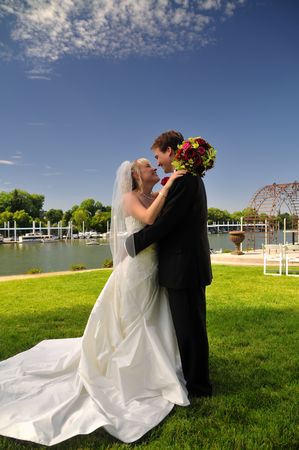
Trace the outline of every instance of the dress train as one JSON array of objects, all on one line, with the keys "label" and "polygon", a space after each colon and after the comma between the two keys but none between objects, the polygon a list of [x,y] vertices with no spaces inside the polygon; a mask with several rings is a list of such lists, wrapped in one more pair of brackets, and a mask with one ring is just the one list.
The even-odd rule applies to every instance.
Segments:
[{"label": "dress train", "polygon": [[51,446],[79,434],[87,434],[103,426],[108,433],[127,443],[137,440],[166,417],[175,404],[185,406],[189,404],[175,335],[168,303],[166,290],[157,285],[157,259],[154,247],[150,247],[134,258],[126,257],[111,275],[93,308],[82,338],[46,340],[32,348],[0,363],[0,434],[6,436]]}]

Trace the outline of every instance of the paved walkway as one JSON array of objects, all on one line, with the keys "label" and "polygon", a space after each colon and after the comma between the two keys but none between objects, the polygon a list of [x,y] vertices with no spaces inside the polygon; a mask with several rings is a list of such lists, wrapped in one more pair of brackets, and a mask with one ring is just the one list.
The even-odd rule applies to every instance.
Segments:
[{"label": "paved walkway", "polygon": [[[263,265],[263,258],[262,251],[251,251],[245,253],[242,255],[234,255],[230,253],[212,254],[211,257],[212,264],[239,265],[251,265],[259,266]],[[6,281],[41,278],[53,276],[70,275],[85,272],[89,272],[103,270],[101,269],[90,269],[82,271],[70,271],[54,272],[35,274],[27,274],[4,276],[0,276],[0,282]]]},{"label": "paved walkway", "polygon": [[263,255],[262,250],[258,250],[254,251],[250,251],[246,252],[242,255],[235,255],[231,253],[212,254],[211,257],[212,264],[240,265],[261,266],[263,265]]}]

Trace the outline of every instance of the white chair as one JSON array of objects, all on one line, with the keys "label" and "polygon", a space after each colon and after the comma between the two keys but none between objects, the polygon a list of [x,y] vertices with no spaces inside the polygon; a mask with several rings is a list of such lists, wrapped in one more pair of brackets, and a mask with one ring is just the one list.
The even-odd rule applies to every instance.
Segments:
[{"label": "white chair", "polygon": [[[263,247],[264,272],[264,275],[269,275],[280,276],[282,275],[283,261],[283,249],[281,244],[265,244]],[[279,270],[278,273],[272,271],[268,272],[267,271],[267,265],[273,267],[278,266]],[[277,263],[276,265],[273,263]]]},{"label": "white chair", "polygon": [[288,265],[291,263],[298,263],[298,267],[299,265],[299,244],[288,244],[284,246],[285,260],[286,275],[289,276],[299,276],[299,268],[298,268],[296,273],[292,272],[289,271],[290,266]]}]

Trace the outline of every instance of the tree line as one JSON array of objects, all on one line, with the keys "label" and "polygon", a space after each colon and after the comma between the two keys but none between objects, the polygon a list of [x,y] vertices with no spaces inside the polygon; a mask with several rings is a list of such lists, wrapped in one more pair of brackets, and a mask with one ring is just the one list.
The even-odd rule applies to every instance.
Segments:
[{"label": "tree line", "polygon": [[54,226],[61,222],[63,226],[67,226],[71,220],[76,231],[81,231],[84,223],[85,229],[91,229],[100,233],[107,231],[107,222],[111,220],[111,207],[103,205],[102,203],[93,199],[85,199],[78,205],[74,205],[71,209],[64,211],[61,209],[56,209],[52,208],[46,211],[44,208],[44,203],[45,199],[44,195],[36,194],[31,194],[23,190],[15,189],[10,192],[0,191],[0,225],[9,222],[16,222],[18,227],[30,227],[33,221],[41,222],[45,227],[48,221]]},{"label": "tree line", "polygon": [[[15,189],[10,192],[4,191],[0,192],[0,225],[9,222],[16,222],[18,227],[30,227],[33,221],[40,222],[45,226],[48,220],[52,225],[56,225],[61,222],[63,226],[67,226],[70,221],[72,221],[76,231],[81,231],[84,223],[85,229],[93,230],[101,233],[107,231],[107,224],[111,219],[111,206],[103,205],[102,203],[91,198],[83,200],[79,205],[74,205],[71,209],[64,211],[60,209],[54,209],[44,210],[45,195],[31,194],[26,191],[18,189]],[[248,208],[231,213],[226,210],[211,207],[208,210],[208,223],[239,222],[241,217],[255,217],[262,220],[268,217],[264,214],[257,214],[255,210]],[[278,214],[277,219],[282,226],[285,217],[287,220],[287,227],[292,229],[293,223],[293,218],[289,213]]]},{"label": "tree line", "polygon": [[[264,213],[259,213],[254,209],[250,208],[246,208],[240,211],[236,211],[230,214],[227,210],[223,210],[216,208],[208,208],[208,223],[211,224],[217,222],[221,223],[226,222],[234,222],[232,223],[240,222],[241,216],[246,221],[254,218],[255,220],[260,221],[264,221],[270,218]],[[286,225],[288,229],[293,228],[295,220],[294,222],[295,217],[286,212],[285,213],[281,213],[276,216],[275,219],[280,225],[282,227],[286,217]]]}]

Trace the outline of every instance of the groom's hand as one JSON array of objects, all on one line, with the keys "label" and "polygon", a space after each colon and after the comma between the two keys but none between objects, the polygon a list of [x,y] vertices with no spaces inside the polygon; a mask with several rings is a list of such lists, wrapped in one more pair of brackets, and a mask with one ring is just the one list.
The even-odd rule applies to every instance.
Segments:
[{"label": "groom's hand", "polygon": [[125,244],[125,248],[129,256],[134,257],[136,255],[135,250],[134,239],[134,235],[132,234],[126,239]]}]

